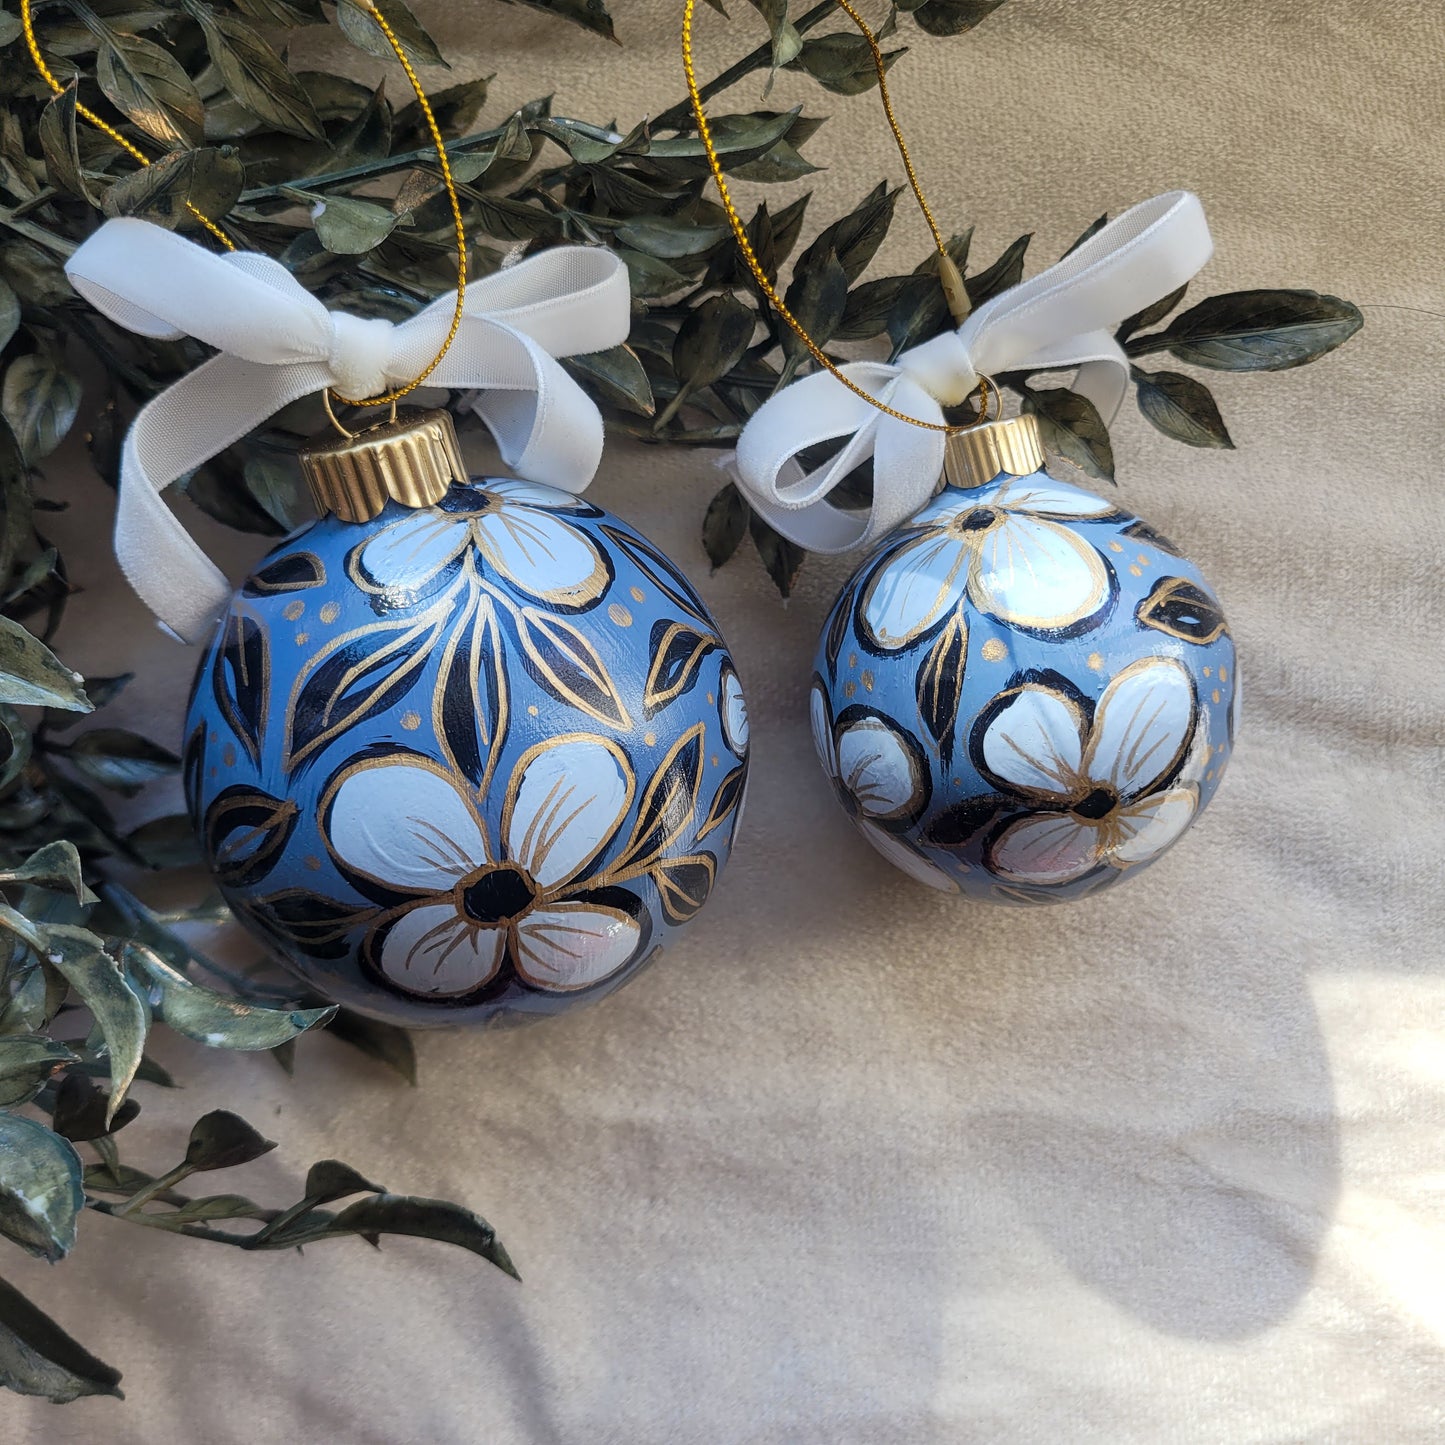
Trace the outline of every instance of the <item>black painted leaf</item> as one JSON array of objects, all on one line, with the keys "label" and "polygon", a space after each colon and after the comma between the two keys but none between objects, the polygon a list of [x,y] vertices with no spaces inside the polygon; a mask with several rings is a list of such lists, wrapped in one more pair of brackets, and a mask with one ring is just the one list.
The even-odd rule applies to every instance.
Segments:
[{"label": "black painted leaf", "polygon": [[490,598],[480,598],[470,623],[458,627],[447,640],[439,666],[433,713],[440,712],[440,736],[453,762],[463,774],[481,782],[488,757],[496,757],[507,718],[507,683],[495,610]]},{"label": "black painted leaf", "polygon": [[1028,390],[1023,401],[1022,410],[1037,417],[1045,448],[1084,471],[1089,477],[1113,482],[1114,478],[1114,458],[1107,428],[1093,403],[1080,394],[1063,388]]},{"label": "black painted leaf", "polygon": [[1129,348],[1131,356],[1166,349],[1182,361],[1207,368],[1234,371],[1290,369],[1311,362],[1342,344],[1359,330],[1364,320],[1358,307],[1339,298],[1303,290],[1251,290],[1209,297],[1176,318],[1163,333],[1137,339]]},{"label": "black painted leaf", "polygon": [[709,834],[730,820],[739,807],[744,793],[747,775],[747,763],[742,763],[730,771],[719,786],[708,815],[697,835],[699,842]]},{"label": "black painted leaf", "polygon": [[943,811],[927,824],[924,830],[924,842],[947,850],[961,848],[994,822],[1004,812],[1016,809],[1016,804],[1000,797],[986,796],[956,805]]},{"label": "black painted leaf", "polygon": [[233,902],[233,908],[240,910],[263,932],[277,939],[285,947],[295,947],[315,958],[335,958],[348,953],[347,934],[374,916],[374,910],[342,903],[305,889],[286,889],[258,898]]},{"label": "black painted leaf", "polygon": [[690,691],[696,682],[703,659],[720,644],[720,639],[710,630],[703,630],[684,622],[659,619],[653,625],[650,638],[651,660],[644,691],[644,710],[648,716]]},{"label": "black painted leaf", "polygon": [[624,729],[631,727],[630,717],[617,685],[590,639],[564,618],[532,608],[521,608],[514,616],[530,673],[558,699],[608,726]]},{"label": "black painted leaf", "polygon": [[853,580],[836,602],[827,624],[824,642],[826,660],[831,678],[835,678],[838,658],[847,636],[853,607],[858,591],[858,582]]},{"label": "black painted leaf", "polygon": [[1137,519],[1123,528],[1124,534],[1176,557],[1182,558],[1186,555],[1179,546],[1170,539],[1142,520]]},{"label": "black painted leaf", "polygon": [[657,863],[668,848],[680,838],[696,820],[697,800],[704,768],[704,724],[698,723],[680,737],[656,769],[643,794],[630,840],[610,872],[619,878],[647,871]]},{"label": "black painted leaf", "polygon": [[658,889],[664,913],[675,924],[687,923],[705,904],[714,883],[716,867],[714,859],[707,852],[692,856],[666,860],[652,869],[651,876]]},{"label": "black painted leaf", "polygon": [[1217,600],[1196,584],[1182,577],[1162,577],[1139,606],[1136,615],[1141,624],[1183,641],[1200,645],[1212,643],[1227,631],[1226,621]]},{"label": "black painted leaf", "polygon": [[50,1318],[32,1304],[10,1284],[0,1278],[0,1384],[18,1394],[45,1397],[56,1403],[66,1403],[87,1395],[106,1395],[123,1398],[118,1385],[122,1374],[89,1353]]},{"label": "black painted leaf", "polygon": [[601,530],[645,575],[653,584],[683,611],[708,627],[712,625],[702,598],[687,580],[666,557],[644,538],[603,522]]},{"label": "black painted leaf", "polygon": [[714,571],[726,563],[734,554],[747,532],[749,508],[736,484],[729,482],[714,495],[704,515],[702,534],[703,545]]},{"label": "black painted leaf", "polygon": [[964,681],[968,642],[968,629],[963,610],[958,609],[939,633],[920,666],[915,681],[917,706],[923,725],[938,747],[945,767],[949,762],[953,751],[955,730]]},{"label": "black painted leaf", "polygon": [[315,554],[304,551],[286,553],[265,565],[249,577],[243,587],[243,596],[259,596],[298,591],[325,584],[326,579],[325,565]]},{"label": "black painted leaf", "polygon": [[1208,388],[1191,376],[1171,371],[1147,373],[1134,366],[1130,371],[1137,388],[1136,396],[1140,411],[1161,432],[1188,445],[1206,448],[1233,449],[1233,444],[1214,398]]},{"label": "black painted leaf", "polygon": [[213,693],[221,714],[254,763],[258,764],[265,731],[270,687],[269,670],[270,666],[269,649],[266,633],[257,619],[243,610],[233,609],[227,616],[212,672]]},{"label": "black painted leaf", "polygon": [[207,808],[204,823],[204,844],[209,864],[223,888],[247,887],[262,880],[278,862],[298,822],[299,810],[294,800],[274,798],[262,790],[241,784],[225,788]]}]

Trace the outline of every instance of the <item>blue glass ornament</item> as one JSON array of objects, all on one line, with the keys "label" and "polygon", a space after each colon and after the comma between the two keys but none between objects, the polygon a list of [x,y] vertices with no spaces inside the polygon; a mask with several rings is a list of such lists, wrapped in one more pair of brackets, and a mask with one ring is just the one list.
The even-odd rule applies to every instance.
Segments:
[{"label": "blue glass ornament", "polygon": [[984,486],[949,486],[870,554],[843,590],[826,622],[816,659],[810,709],[816,746],[842,805],[869,842],[895,865],[924,883],[979,899],[1027,904],[1076,898],[1112,885],[1151,862],[1178,838],[1212,799],[1233,745],[1237,686],[1234,648],[1219,602],[1196,568],[1165,537],[1111,502],[1037,472],[996,475]]},{"label": "blue glass ornament", "polygon": [[324,518],[278,545],[238,592],[201,662],[188,711],[184,761],[188,802],[208,860],[233,911],[316,990],[364,1014],[411,1026],[548,1014],[609,992],[643,966],[703,905],[729,852],[744,795],[748,750],[747,712],[735,668],[702,598],[641,534],[578,496],[528,482],[476,479],[415,510],[392,501],[369,523]]}]

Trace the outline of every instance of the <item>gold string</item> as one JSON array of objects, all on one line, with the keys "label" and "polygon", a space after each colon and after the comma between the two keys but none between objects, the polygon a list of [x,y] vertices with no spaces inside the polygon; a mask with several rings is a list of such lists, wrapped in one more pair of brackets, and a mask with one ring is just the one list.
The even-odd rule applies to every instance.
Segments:
[{"label": "gold string", "polygon": [[[352,399],[331,388],[328,393],[345,404],[360,407],[391,405],[423,384],[446,355],[454,341],[463,318],[467,277],[466,238],[458,194],[443,140],[429,102],[412,65],[390,24],[371,0],[354,0],[379,26],[401,64],[412,87],[438,155],[442,176],[451,207],[456,242],[458,279],[455,304],[448,333],[433,358],[415,379],[392,391],[370,398]],[[56,95],[66,90],[48,67],[35,36],[31,0],[21,0],[21,16],[25,40],[33,66]],[[116,129],[85,106],[77,103],[77,113],[116,143],[143,166],[150,166],[152,160]],[[222,229],[188,200],[187,209],[228,251],[237,249]]]},{"label": "gold string", "polygon": [[[694,65],[692,39],[696,0],[684,0],[682,35],[683,66],[693,113],[710,169],[733,234],[756,283],[776,311],[800,339],[814,360],[848,389],[884,414],[924,429],[953,434],[980,424],[987,418],[990,383],[981,376],[977,387],[981,400],[979,415],[961,426],[929,422],[894,409],[848,378],[825,354],[778,294],[757,256],[729,190],[704,109]],[[859,29],[872,52],[883,107],[911,187],[932,234],[939,258],[940,279],[951,313],[960,324],[968,310],[966,290],[925,197],[893,108],[887,85],[885,59],[874,34],[849,0],[836,1]]]}]

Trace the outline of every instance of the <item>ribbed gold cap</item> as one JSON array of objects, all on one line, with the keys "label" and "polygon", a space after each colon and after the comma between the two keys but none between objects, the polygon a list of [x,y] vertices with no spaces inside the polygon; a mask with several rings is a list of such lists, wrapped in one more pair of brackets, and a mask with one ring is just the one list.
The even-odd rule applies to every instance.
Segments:
[{"label": "ribbed gold cap", "polygon": [[329,445],[301,450],[300,464],[320,514],[333,512],[344,521],[360,522],[376,516],[391,499],[416,509],[440,501],[452,483],[468,479],[452,419],[446,410],[400,412],[396,418]]},{"label": "ribbed gold cap", "polygon": [[1028,475],[1041,469],[1045,460],[1037,420],[1031,415],[1019,416],[987,423],[950,435],[945,445],[944,478],[952,486],[968,489],[985,485],[1003,473],[1019,476]]}]

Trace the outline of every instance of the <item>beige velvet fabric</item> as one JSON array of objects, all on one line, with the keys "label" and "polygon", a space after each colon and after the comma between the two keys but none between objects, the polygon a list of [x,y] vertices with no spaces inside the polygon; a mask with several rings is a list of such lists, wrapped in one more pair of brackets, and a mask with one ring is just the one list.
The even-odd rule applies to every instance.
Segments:
[{"label": "beige velvet fabric", "polygon": [[[214,1054],[166,1037],[157,1050],[186,1080],[185,1094],[155,1098],[124,1142],[152,1166],[178,1154],[189,1119],[224,1102],[281,1142],[265,1161],[210,1183],[285,1202],[314,1158],[338,1156],[394,1189],[463,1199],[494,1221],[526,1280],[521,1287],[462,1253],[412,1240],[251,1257],[87,1218],[73,1260],[4,1268],[125,1374],[128,1402],[0,1403],[5,1439],[169,1445],[293,1442],[478,1445],[1074,1445],[1424,1445],[1445,1435],[1445,1005],[1441,411],[1445,249],[1445,20],[1419,0],[1013,1],[969,38],[920,44],[894,71],[900,110],[945,228],[976,222],[978,259],[1032,228],[1038,265],[1055,257],[1094,216],[1180,184],[1204,197],[1218,251],[1196,294],[1248,286],[1309,285],[1365,305],[1364,334],[1321,365],[1274,376],[1211,378],[1239,451],[1196,453],[1163,440],[1129,407],[1115,429],[1122,499],[1190,550],[1226,600],[1242,658],[1244,729],[1222,793],[1192,835],[1145,876],[1104,897],[1051,911],[1003,911],[946,900],[892,872],[846,825],[811,754],[804,691],[817,629],[849,563],[814,561],[785,608],[750,554],[710,578],[696,531],[717,479],[708,456],[612,443],[594,496],[649,532],[698,582],[726,630],[750,695],[755,749],[750,807],[732,865],[687,939],[633,985],[594,1009],[524,1031],[425,1036],[415,1092],[329,1040],[303,1041],[294,1081],[267,1058]],[[622,51],[497,0],[419,6],[464,74],[500,70],[489,116],[550,89],[560,112],[631,123],[679,94],[675,0],[618,0]],[[67,626],[68,657],[88,670],[140,672],[116,716],[176,736],[193,657],[157,634],[108,564],[97,521],[107,495],[77,473],[78,508],[54,527],[90,587]],[[833,114],[815,145],[816,224],[901,172],[871,98],[825,97],[785,76],[772,97]],[[704,9],[699,56],[707,74],[741,51],[756,19],[738,3],[732,28]],[[890,257],[909,266],[924,253],[922,223],[901,206]],[[224,556],[239,569],[253,549],[228,538]]]}]

